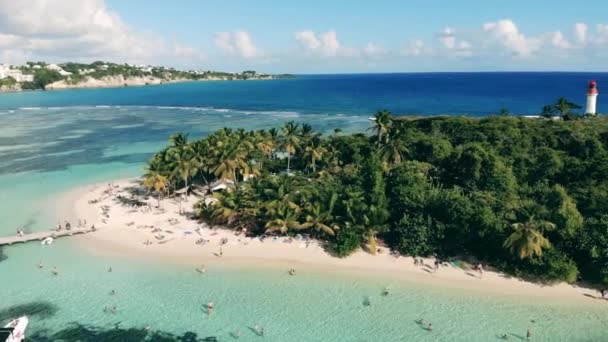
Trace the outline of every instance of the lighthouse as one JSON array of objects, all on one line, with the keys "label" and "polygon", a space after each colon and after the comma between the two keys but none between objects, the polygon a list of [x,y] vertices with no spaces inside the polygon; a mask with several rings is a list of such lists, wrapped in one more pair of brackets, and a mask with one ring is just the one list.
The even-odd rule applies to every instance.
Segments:
[{"label": "lighthouse", "polygon": [[587,94],[586,109],[585,114],[592,115],[596,115],[596,108],[598,92],[597,87],[597,82],[593,80],[589,82]]}]

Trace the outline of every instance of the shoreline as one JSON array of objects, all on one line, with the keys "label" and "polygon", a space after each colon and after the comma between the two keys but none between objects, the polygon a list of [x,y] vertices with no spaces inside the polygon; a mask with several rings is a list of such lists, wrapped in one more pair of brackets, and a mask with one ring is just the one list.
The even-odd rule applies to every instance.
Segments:
[{"label": "shoreline", "polygon": [[244,81],[264,81],[282,79],[280,78],[273,77],[271,78],[262,78],[240,79],[199,79],[197,80],[191,79],[162,81],[159,83],[139,84],[139,83],[117,85],[113,84],[92,86],[71,86],[58,88],[40,89],[7,89],[9,90],[0,89],[0,94],[5,94],[29,92],[57,91],[68,90],[91,89],[102,89],[123,88],[140,87],[155,86],[180,83],[201,82],[221,82]]},{"label": "shoreline", "polygon": [[[316,241],[308,243],[294,240],[290,243],[287,237],[269,238],[262,242],[258,239],[235,235],[235,231],[221,228],[213,228],[179,214],[179,203],[172,199],[161,199],[162,211],[154,208],[157,203],[156,198],[133,197],[133,199],[151,204],[152,210],[146,206],[138,209],[122,205],[117,200],[118,196],[128,197],[126,189],[135,190],[136,179],[123,179],[112,182],[114,187],[110,188],[107,183],[84,186],[65,193],[55,200],[60,216],[72,221],[73,227],[79,219],[86,220],[87,225],[95,224],[97,231],[83,236],[74,237],[73,241],[85,252],[97,256],[114,256],[191,267],[192,272],[202,265],[210,267],[270,269],[285,272],[289,269],[362,277],[370,277],[404,282],[437,288],[471,291],[477,294],[493,294],[522,297],[538,298],[582,305],[600,305],[604,302],[596,299],[598,292],[592,289],[566,284],[545,285],[526,281],[493,271],[485,271],[482,276],[471,269],[444,265],[436,272],[432,271],[433,259],[425,259],[425,266],[415,266],[412,257],[402,256],[395,258],[387,248],[382,248],[382,253],[374,256],[361,251],[343,259],[332,256]],[[181,204],[186,213],[192,210],[192,206],[198,199],[194,194]],[[107,208],[108,218],[102,217],[102,207]],[[209,241],[202,244],[196,242],[201,239]],[[227,239],[227,243],[221,245],[222,239]],[[99,200],[96,204],[88,201]]]}]

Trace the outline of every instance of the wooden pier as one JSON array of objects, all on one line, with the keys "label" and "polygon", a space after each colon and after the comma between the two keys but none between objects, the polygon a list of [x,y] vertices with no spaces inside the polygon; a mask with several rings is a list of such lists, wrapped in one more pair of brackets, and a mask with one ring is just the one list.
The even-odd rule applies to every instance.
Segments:
[{"label": "wooden pier", "polygon": [[34,241],[41,241],[47,238],[51,237],[55,239],[62,237],[89,233],[95,231],[90,228],[78,228],[75,229],[56,231],[55,230],[49,231],[36,232],[27,234],[11,236],[7,237],[0,237],[0,246],[7,245],[11,245],[17,243],[24,243]]}]

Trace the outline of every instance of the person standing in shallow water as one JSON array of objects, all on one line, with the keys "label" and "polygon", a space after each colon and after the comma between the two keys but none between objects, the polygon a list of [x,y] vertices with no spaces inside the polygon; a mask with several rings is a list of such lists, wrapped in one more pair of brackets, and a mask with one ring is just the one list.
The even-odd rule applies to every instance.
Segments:
[{"label": "person standing in shallow water", "polygon": [[528,327],[526,335],[526,339],[527,339],[529,340],[532,336],[532,334],[529,328]]}]

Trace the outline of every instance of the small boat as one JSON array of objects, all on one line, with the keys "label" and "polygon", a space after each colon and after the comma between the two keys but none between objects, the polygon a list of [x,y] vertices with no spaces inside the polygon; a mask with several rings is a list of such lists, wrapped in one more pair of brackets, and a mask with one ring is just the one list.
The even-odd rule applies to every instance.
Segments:
[{"label": "small boat", "polygon": [[48,237],[44,239],[41,242],[42,245],[49,245],[53,243],[54,239],[52,237]]},{"label": "small boat", "polygon": [[3,328],[0,328],[0,341],[9,342],[20,342],[24,341],[25,337],[25,331],[29,322],[27,316],[23,316],[19,318],[11,321]]}]

